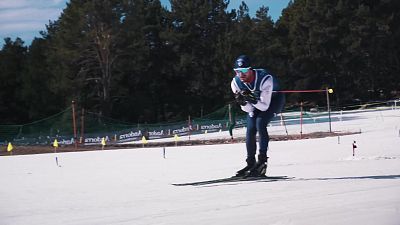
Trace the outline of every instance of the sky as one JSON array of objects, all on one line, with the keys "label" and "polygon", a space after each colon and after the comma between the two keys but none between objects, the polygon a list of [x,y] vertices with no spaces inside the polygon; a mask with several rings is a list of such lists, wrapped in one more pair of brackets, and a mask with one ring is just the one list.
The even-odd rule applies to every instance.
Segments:
[{"label": "sky", "polygon": [[[66,6],[66,2],[70,2],[67,0],[0,0],[0,45],[4,45],[4,38],[9,37],[13,40],[19,36],[24,41],[26,45],[30,45],[30,44],[34,37],[39,37],[41,36],[39,32],[46,30],[46,25],[51,21],[57,20],[63,10]],[[281,14],[282,9],[288,5],[289,0],[244,0],[250,9],[250,14],[254,15],[257,9],[258,9],[263,5],[270,8],[270,15],[275,22]],[[231,0],[230,2],[229,9],[237,9],[242,1],[240,0]],[[161,0],[162,4],[168,6],[170,1],[166,0]]]},{"label": "sky", "polygon": [[[335,225],[400,225],[400,155],[399,146],[400,110],[387,110],[359,110],[343,114],[343,121],[337,121],[332,124],[334,131],[362,131],[362,133],[337,137],[270,142],[268,153],[269,158],[267,176],[286,176],[290,179],[270,179],[225,183],[216,183],[199,186],[177,186],[171,185],[230,177],[245,164],[245,143],[210,145],[165,147],[165,158],[162,149],[158,147],[149,148],[123,149],[106,150],[45,154],[0,156],[0,222],[5,225],[24,225],[28,224],[57,225],[190,225],[216,224],[221,225],[263,224],[286,225],[308,225],[312,224]],[[304,125],[303,133],[307,133],[312,129],[327,131],[327,123],[318,123],[327,114],[314,114],[316,123]],[[270,134],[284,135],[284,127],[280,126],[268,127]],[[300,125],[287,125],[290,134],[300,134]],[[213,133],[194,135],[205,140]],[[352,145],[355,140],[357,145],[353,157]],[[229,139],[228,131],[220,133]],[[240,132],[234,129],[235,136]]]}]

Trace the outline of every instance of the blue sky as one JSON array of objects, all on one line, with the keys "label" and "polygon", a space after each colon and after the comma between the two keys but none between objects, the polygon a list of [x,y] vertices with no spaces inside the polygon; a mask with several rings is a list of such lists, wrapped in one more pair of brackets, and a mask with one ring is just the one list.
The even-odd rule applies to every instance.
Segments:
[{"label": "blue sky", "polygon": [[[17,37],[19,37],[24,41],[26,45],[29,45],[34,37],[40,37],[39,31],[45,30],[45,25],[52,21],[57,19],[66,5],[67,0],[0,0],[0,46],[4,45],[4,38],[9,37],[13,40]],[[250,9],[250,14],[254,15],[256,10],[260,8],[263,5],[270,8],[270,15],[275,22],[281,14],[282,9],[288,5],[289,0],[244,0]],[[242,0],[230,0],[229,9],[237,9],[241,3]],[[169,5],[169,0],[160,0],[165,5]]]}]

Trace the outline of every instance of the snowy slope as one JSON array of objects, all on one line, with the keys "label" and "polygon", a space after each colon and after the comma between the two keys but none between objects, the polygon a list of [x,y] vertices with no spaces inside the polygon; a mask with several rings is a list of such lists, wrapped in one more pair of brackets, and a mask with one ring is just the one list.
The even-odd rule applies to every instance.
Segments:
[{"label": "snowy slope", "polygon": [[[332,126],[335,131],[361,130],[362,134],[342,136],[339,143],[337,137],[308,140],[277,142],[270,142],[268,175],[295,177],[291,180],[269,182],[261,181],[178,187],[170,184],[214,179],[230,176],[244,165],[245,147],[243,143],[224,145],[181,147],[171,147],[166,149],[166,159],[161,148],[155,148],[15,156],[0,157],[0,225],[18,225],[37,224],[44,225],[63,224],[67,225],[166,224],[225,224],[229,225],[258,224],[327,224],[400,225],[400,109],[354,114],[356,119],[333,123]],[[352,157],[352,144],[355,140],[357,144],[356,155]],[[62,167],[57,167],[55,161],[56,155]],[[288,129],[298,130],[294,124]]]}]

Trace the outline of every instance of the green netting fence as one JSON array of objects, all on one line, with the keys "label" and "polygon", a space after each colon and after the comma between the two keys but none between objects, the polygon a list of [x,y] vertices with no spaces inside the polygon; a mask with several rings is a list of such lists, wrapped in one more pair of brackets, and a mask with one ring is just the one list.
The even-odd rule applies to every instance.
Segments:
[{"label": "green netting fence", "polygon": [[[177,135],[182,136],[202,133],[228,130],[232,125],[234,120],[244,120],[245,114],[240,112],[237,118],[235,118],[236,112],[228,105],[200,118],[189,118],[184,121],[166,123],[146,124],[148,123],[139,124],[129,123],[106,117],[90,112],[85,112],[78,109],[74,114],[71,106],[59,113],[41,120],[26,124],[20,125],[0,125],[0,144],[5,144],[8,142],[19,145],[51,145],[56,138],[58,143],[62,145],[74,144],[75,139],[77,143],[88,145],[100,143],[103,136],[107,142],[121,143],[141,140],[144,136],[147,140],[171,137]],[[245,125],[236,121],[236,127]],[[72,118],[75,114],[75,119]]]},{"label": "green netting fence", "polygon": [[[86,145],[97,144],[101,143],[101,139],[105,138],[107,142],[120,143],[139,141],[144,137],[148,140],[173,137],[176,135],[180,136],[193,135],[205,133],[225,131],[246,126],[246,115],[241,111],[239,107],[232,105],[228,105],[200,118],[199,117],[189,118],[184,121],[167,123],[147,124],[139,124],[129,123],[106,117],[90,112],[83,112],[80,109],[73,113],[72,106],[54,115],[44,119],[30,123],[21,125],[0,125],[0,144],[4,145],[10,142],[17,145],[51,145],[56,138],[59,144],[64,145],[74,144],[75,142]],[[328,115],[327,108],[305,109],[303,111],[295,107],[290,109],[286,109],[284,113],[274,118],[271,125],[282,125],[284,119],[284,126],[289,125],[313,123],[326,123],[341,120],[346,111],[337,109]],[[365,110],[382,106],[386,107],[391,106],[393,109],[393,101],[366,104],[350,107]],[[75,114],[75,123],[72,115]],[[350,112],[354,113],[354,109]]]}]

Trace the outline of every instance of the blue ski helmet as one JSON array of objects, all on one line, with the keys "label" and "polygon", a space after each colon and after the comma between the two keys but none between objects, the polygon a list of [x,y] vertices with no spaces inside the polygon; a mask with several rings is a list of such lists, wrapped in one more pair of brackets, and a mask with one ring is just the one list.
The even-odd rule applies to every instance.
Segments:
[{"label": "blue ski helmet", "polygon": [[251,65],[249,57],[246,55],[240,55],[236,60],[234,66],[235,69],[240,68],[247,68],[251,67]]}]

